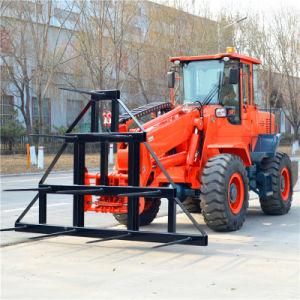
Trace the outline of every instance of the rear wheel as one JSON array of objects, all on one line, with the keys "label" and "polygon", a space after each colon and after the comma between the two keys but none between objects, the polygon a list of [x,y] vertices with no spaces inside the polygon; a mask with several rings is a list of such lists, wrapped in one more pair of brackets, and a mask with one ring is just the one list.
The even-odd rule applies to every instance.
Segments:
[{"label": "rear wheel", "polygon": [[248,180],[246,171],[242,161],[238,156],[227,154],[222,154],[209,159],[203,171],[202,178],[201,194],[200,195],[202,212],[206,224],[212,229],[216,231],[234,231],[240,229],[244,223],[248,206]]},{"label": "rear wheel", "polygon": [[[149,199],[145,198],[145,204],[143,212],[140,215],[140,226],[145,226],[150,224],[155,218],[159,210],[159,209],[161,202],[160,198],[155,198]],[[120,224],[127,225],[127,214],[113,214],[115,218]]]},{"label": "rear wheel", "polygon": [[260,197],[260,202],[262,210],[265,214],[274,215],[281,215],[285,214],[290,210],[292,199],[293,190],[291,166],[291,162],[289,157],[285,153],[277,152],[275,157],[262,160],[261,169],[265,172],[271,174],[272,182],[272,195],[268,197]]}]

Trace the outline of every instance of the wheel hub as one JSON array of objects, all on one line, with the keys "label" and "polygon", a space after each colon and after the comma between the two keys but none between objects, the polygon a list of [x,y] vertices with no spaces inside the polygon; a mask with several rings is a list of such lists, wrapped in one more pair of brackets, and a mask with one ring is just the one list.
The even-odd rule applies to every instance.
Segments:
[{"label": "wheel hub", "polygon": [[231,203],[235,203],[237,198],[237,189],[236,184],[232,183],[230,186],[230,201]]},{"label": "wheel hub", "polygon": [[228,187],[228,193],[227,197],[230,209],[233,214],[239,214],[243,206],[245,193],[244,186],[243,178],[241,174],[237,172],[236,172],[231,175],[231,176],[229,180]]},{"label": "wheel hub", "polygon": [[286,185],[284,176],[281,176],[281,191],[283,192],[285,189],[285,185]]}]

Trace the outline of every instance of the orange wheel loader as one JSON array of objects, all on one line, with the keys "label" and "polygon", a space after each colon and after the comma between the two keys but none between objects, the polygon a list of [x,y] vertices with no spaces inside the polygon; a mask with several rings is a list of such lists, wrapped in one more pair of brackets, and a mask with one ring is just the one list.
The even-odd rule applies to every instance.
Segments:
[{"label": "orange wheel loader", "polygon": [[[270,215],[284,215],[290,210],[293,192],[293,184],[297,179],[297,173],[293,174],[291,160],[286,154],[277,151],[280,140],[274,114],[259,109],[260,95],[258,87],[258,67],[261,62],[257,59],[239,54],[230,49],[225,53],[210,55],[172,57],[170,70],[167,75],[171,101],[149,104],[130,111],[120,99],[119,91],[113,90],[87,92],[79,90],[73,91],[89,94],[92,99],[64,136],[55,136],[64,140],[63,146],[69,143],[74,143],[74,185],[48,185],[44,182],[51,169],[47,170],[40,183],[35,201],[39,200],[39,224],[27,224],[21,221],[25,213],[20,216],[12,230],[46,233],[44,237],[61,234],[87,236],[101,239],[96,241],[115,239],[161,242],[165,245],[177,243],[196,245],[207,245],[207,235],[195,220],[191,213],[202,213],[206,225],[216,231],[234,231],[240,229],[245,221],[249,198],[249,191],[254,191],[258,196],[263,212]],[[66,227],[46,225],[46,197],[48,193],[72,194],[74,198],[73,211],[73,226]],[[127,226],[127,230],[90,229],[84,228],[84,213],[90,211],[101,213],[111,213],[119,223]],[[139,230],[139,226],[149,225],[156,218],[162,199],[168,199],[168,233],[157,233]],[[89,142],[100,142],[101,159],[100,172],[92,173],[85,168],[85,145]],[[178,205],[199,231],[198,235],[176,233],[176,209]],[[112,119],[110,131],[99,132],[99,102],[111,100]],[[91,133],[72,133],[73,128],[88,109],[91,109]],[[112,170],[108,167],[109,144],[116,143],[115,164]],[[54,165],[64,149],[61,150],[50,168]]]},{"label": "orange wheel loader", "polygon": [[[171,109],[167,111],[158,110],[159,114],[143,124],[148,142],[176,185],[180,199],[190,212],[202,212],[207,225],[215,231],[237,231],[244,223],[248,206],[249,192],[251,190],[258,194],[262,210],[267,214],[274,215],[286,214],[291,206],[293,190],[291,161],[287,155],[276,151],[280,140],[273,113],[259,111],[258,70],[259,60],[235,53],[225,53],[223,54],[186,57],[171,57],[172,69],[168,74],[169,86],[172,91],[176,85],[176,99],[171,91]],[[140,185],[152,187],[165,186],[169,184],[167,179],[148,152],[142,145],[140,157]],[[109,198],[104,196],[99,198],[98,205],[86,209],[101,212],[111,212],[122,225],[127,223],[127,198]],[[128,149],[125,144],[119,144],[116,156],[116,164],[114,169],[108,176],[108,181],[115,185],[128,185],[127,176],[128,172],[127,153]],[[159,197],[154,200],[140,197],[140,225],[149,225],[158,213],[161,201]],[[124,116],[120,125],[120,132],[134,131],[140,129],[130,129],[133,120]],[[148,106],[140,109],[145,115]],[[90,178],[94,175],[87,173],[85,177]],[[95,178],[100,181],[100,174]]]}]

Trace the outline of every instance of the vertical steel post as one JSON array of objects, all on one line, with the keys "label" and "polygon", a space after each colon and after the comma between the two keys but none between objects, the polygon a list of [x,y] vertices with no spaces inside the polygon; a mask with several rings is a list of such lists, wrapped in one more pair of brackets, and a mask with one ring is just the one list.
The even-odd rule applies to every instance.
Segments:
[{"label": "vertical steel post", "polygon": [[92,101],[91,108],[91,132],[99,132],[99,105],[98,101]]},{"label": "vertical steel post", "polygon": [[111,132],[118,132],[119,130],[119,104],[117,100],[115,99],[114,99],[110,102],[112,102],[111,106],[112,108],[111,113],[112,111],[111,118]]},{"label": "vertical steel post", "polygon": [[47,220],[47,194],[42,192],[39,192],[39,223],[42,224],[46,224]]},{"label": "vertical steel post", "polygon": [[109,148],[109,144],[106,142],[101,142],[100,157],[100,176],[101,174],[100,183],[102,185],[108,185],[108,162]]},{"label": "vertical steel post", "polygon": [[176,231],[176,203],[174,199],[168,199],[168,232],[175,233]]},{"label": "vertical steel post", "polygon": [[[112,99],[111,102],[111,132],[118,132],[119,130],[119,101],[118,103],[117,99]],[[113,146],[113,153],[116,153],[117,151],[117,143],[114,143]]]},{"label": "vertical steel post", "polygon": [[[139,181],[140,159],[140,144],[135,141],[130,141],[128,144],[128,186],[139,186]],[[128,207],[127,226],[128,230],[132,230],[139,231],[139,197],[128,197]]]},{"label": "vertical steel post", "polygon": [[[84,185],[85,165],[85,146],[84,142],[80,141],[76,141],[74,144],[74,169],[73,180],[74,184]],[[84,195],[74,195],[73,198],[73,226],[83,227],[84,225]]]}]

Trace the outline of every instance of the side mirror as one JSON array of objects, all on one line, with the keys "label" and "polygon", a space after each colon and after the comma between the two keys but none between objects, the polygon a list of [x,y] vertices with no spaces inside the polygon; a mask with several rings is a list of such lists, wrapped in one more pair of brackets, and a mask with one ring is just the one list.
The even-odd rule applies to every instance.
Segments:
[{"label": "side mirror", "polygon": [[174,88],[175,84],[175,72],[173,71],[169,71],[171,72],[167,72],[168,86],[168,88]]},{"label": "side mirror", "polygon": [[239,69],[233,68],[235,69],[230,69],[229,78],[229,84],[237,84],[239,81]]}]

